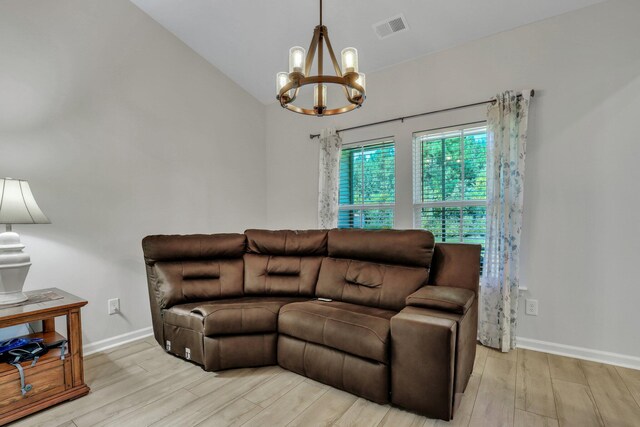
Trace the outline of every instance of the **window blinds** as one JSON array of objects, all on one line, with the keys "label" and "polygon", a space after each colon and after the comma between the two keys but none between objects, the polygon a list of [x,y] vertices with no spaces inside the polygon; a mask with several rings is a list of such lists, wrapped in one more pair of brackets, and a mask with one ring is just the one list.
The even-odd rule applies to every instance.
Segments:
[{"label": "window blinds", "polygon": [[338,228],[369,228],[373,229],[392,228],[394,224],[395,187],[395,144],[391,139],[386,141],[369,144],[353,145],[342,150],[340,162],[339,208]]},{"label": "window blinds", "polygon": [[432,231],[438,242],[476,243],[484,245],[486,232],[486,166],[487,162],[486,141],[486,127],[475,127],[428,134],[414,134],[414,226]]}]

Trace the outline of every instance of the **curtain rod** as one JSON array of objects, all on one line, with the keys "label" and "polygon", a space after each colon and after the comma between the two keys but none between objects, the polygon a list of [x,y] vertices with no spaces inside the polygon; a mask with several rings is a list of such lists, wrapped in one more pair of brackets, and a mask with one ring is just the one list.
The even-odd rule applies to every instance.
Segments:
[{"label": "curtain rod", "polygon": [[[496,98],[491,98],[491,99],[484,101],[452,107],[436,110],[390,119],[350,127],[336,130],[336,132],[344,132],[377,125],[399,121],[404,122],[404,120],[439,113],[478,106],[496,102]],[[319,138],[321,134],[309,134],[310,139]],[[535,90],[532,89],[530,93],[531,98],[535,95]],[[522,96],[520,93],[518,97]]]}]

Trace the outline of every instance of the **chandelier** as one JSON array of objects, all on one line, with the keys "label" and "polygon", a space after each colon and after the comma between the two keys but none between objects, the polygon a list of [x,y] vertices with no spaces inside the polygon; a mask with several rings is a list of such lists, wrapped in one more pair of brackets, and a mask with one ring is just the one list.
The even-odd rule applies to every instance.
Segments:
[{"label": "chandelier", "polygon": [[[358,72],[358,54],[356,49],[352,47],[344,48],[341,53],[342,69],[338,63],[332,48],[327,29],[322,22],[322,0],[319,0],[320,7],[319,24],[315,27],[313,35],[308,51],[299,46],[292,47],[289,52],[289,72],[277,72],[276,83],[277,98],[283,108],[302,114],[319,116],[332,115],[344,113],[360,107],[365,99],[365,74]],[[327,83],[342,86],[348,104],[338,108],[327,109]],[[297,97],[301,87],[307,85],[315,85],[313,89],[314,97],[313,108],[303,108],[293,104]],[[325,44],[334,69],[335,75],[323,75],[324,46]],[[312,64],[317,53],[317,75],[310,75]]]}]

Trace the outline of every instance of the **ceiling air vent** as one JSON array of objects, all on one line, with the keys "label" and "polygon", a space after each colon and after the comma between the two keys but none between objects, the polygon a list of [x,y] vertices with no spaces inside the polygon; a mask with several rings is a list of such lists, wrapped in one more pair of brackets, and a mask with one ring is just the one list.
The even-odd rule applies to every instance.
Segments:
[{"label": "ceiling air vent", "polygon": [[384,39],[394,34],[408,30],[408,26],[405,18],[403,14],[400,14],[375,24],[374,23],[373,28],[377,35],[379,39]]}]

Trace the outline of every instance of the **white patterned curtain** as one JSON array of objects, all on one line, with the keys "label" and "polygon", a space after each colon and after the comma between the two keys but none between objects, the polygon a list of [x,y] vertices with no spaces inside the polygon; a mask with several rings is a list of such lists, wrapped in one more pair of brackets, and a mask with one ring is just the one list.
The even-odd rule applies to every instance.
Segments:
[{"label": "white patterned curtain", "polygon": [[530,97],[529,92],[508,91],[497,96],[495,103],[489,105],[487,116],[487,229],[484,264],[481,287],[479,337],[481,343],[505,352],[515,348],[519,284],[519,258],[523,208],[523,194],[528,115]]},{"label": "white patterned curtain", "polygon": [[318,226],[322,229],[329,229],[337,227],[338,221],[338,203],[339,181],[339,167],[342,144],[342,140],[335,129],[322,129],[320,137],[319,176],[318,218]]}]

